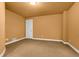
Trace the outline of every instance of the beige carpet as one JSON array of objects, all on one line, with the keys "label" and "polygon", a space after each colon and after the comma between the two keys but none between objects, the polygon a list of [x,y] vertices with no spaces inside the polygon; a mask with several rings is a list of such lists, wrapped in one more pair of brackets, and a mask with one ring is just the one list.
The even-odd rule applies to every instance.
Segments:
[{"label": "beige carpet", "polygon": [[24,40],[11,44],[6,46],[7,49],[5,55],[3,56],[8,57],[78,57],[79,56],[73,49],[68,46],[63,44],[60,42],[56,42],[44,41],[36,40],[28,39],[24,39]]}]

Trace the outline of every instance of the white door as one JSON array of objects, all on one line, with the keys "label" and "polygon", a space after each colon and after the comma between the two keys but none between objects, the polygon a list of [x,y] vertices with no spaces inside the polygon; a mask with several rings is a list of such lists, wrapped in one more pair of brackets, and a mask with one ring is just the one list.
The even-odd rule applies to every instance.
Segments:
[{"label": "white door", "polygon": [[32,19],[28,19],[27,21],[26,19],[26,38],[33,38],[33,20]]}]

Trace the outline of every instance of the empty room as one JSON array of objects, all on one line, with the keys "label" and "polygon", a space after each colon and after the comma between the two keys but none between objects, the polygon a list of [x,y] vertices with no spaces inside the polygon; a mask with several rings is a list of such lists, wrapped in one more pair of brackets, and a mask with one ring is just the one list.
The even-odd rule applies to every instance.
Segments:
[{"label": "empty room", "polygon": [[79,2],[0,2],[0,15],[1,13],[0,22],[0,56],[7,57],[79,57]]}]

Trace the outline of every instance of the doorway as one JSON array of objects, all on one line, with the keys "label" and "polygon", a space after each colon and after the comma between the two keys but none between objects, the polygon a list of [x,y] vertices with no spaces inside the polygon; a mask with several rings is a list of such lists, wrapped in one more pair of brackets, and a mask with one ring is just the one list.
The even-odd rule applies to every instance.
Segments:
[{"label": "doorway", "polygon": [[25,23],[26,23],[26,38],[33,38],[33,19],[27,19]]}]

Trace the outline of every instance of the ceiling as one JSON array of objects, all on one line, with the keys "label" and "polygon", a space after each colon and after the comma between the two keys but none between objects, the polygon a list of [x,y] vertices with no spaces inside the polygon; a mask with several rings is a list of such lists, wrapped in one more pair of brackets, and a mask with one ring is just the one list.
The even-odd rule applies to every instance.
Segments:
[{"label": "ceiling", "polygon": [[37,4],[36,5],[32,5],[28,2],[6,2],[6,8],[12,11],[25,17],[31,17],[43,15],[54,14],[61,13],[65,10],[67,10],[72,6],[73,2],[40,2]]}]

